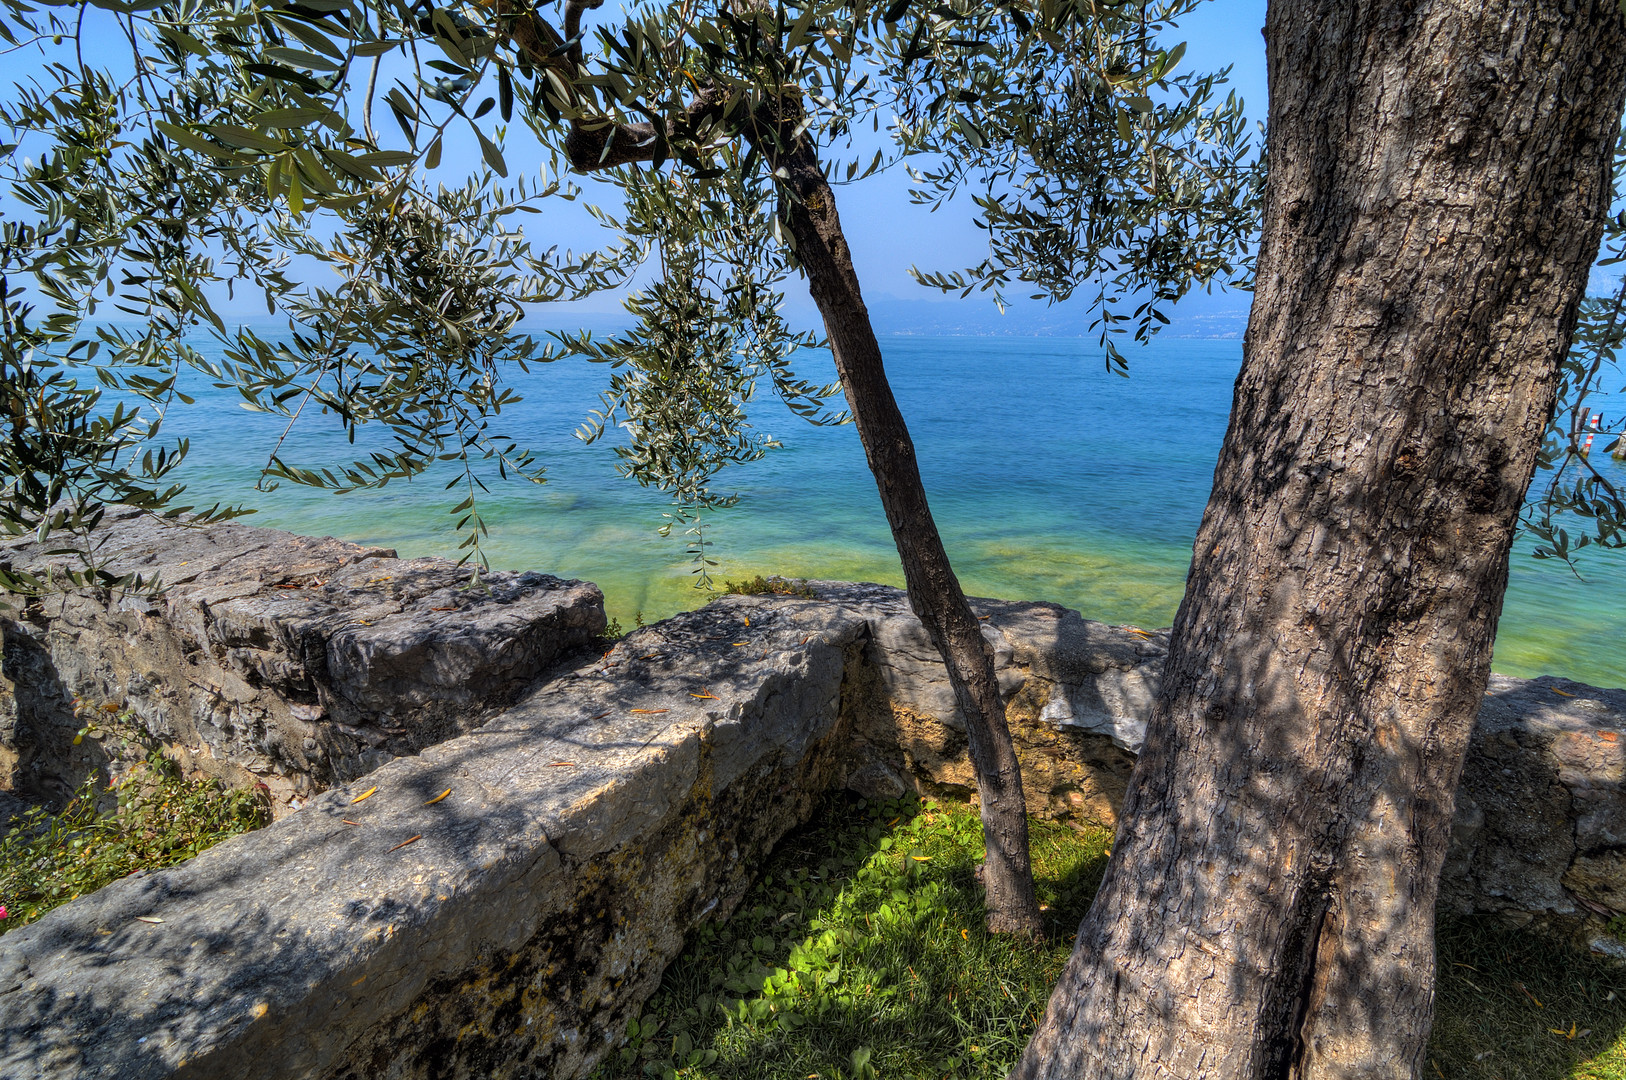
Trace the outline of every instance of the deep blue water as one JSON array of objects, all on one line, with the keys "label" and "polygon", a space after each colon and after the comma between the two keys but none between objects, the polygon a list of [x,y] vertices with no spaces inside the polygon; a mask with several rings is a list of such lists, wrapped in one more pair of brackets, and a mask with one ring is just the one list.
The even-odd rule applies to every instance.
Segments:
[{"label": "deep blue water", "polygon": [[[1164,340],[1132,356],[1132,378],[1109,374],[1088,340],[1057,338],[892,338],[882,340],[895,391],[917,442],[922,470],[949,553],[969,593],[1056,601],[1113,623],[1167,626],[1177,605],[1227,416],[1241,349],[1238,341]],[[549,470],[546,486],[497,482],[483,505],[493,532],[486,549],[494,567],[538,569],[596,581],[605,589],[610,613],[627,626],[702,603],[681,538],[656,536],[666,498],[617,477],[609,447],[581,445],[571,434],[595,403],[607,371],[573,361],[542,366],[512,382],[527,401],[504,414],[503,429],[537,451]],[[719,580],[763,573],[901,582],[889,535],[853,428],[811,428],[766,395],[757,403],[758,425],[785,444],[760,462],[725,472],[721,484],[743,495],[739,508],[713,515],[708,530]],[[456,555],[444,477],[342,496],[285,485],[269,495],[252,491],[254,477],[283,422],[237,408],[230,393],[206,389],[195,408],[174,411],[165,430],[193,438],[190,501],[245,501],[261,510],[249,522],[391,546],[406,554]],[[1610,686],[1626,686],[1626,558],[1595,556],[1582,563],[1583,581],[1561,566],[1533,561],[1525,543],[1517,555],[1494,666],[1510,674],[1556,673]],[[305,467],[332,463],[348,451],[332,417],[307,417],[283,457]],[[804,374],[817,380],[831,377],[815,360]]]}]

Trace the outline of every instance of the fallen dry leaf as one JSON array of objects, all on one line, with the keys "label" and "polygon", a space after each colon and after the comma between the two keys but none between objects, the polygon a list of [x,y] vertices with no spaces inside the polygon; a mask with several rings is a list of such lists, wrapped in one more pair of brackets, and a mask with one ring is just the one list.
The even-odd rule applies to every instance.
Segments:
[{"label": "fallen dry leaf", "polygon": [[457,610],[456,606],[431,607],[429,610],[438,612],[451,611]]},{"label": "fallen dry leaf", "polygon": [[1559,695],[1571,698],[1575,697],[1577,695],[1555,688],[1557,687],[1551,687],[1552,692]]},{"label": "fallen dry leaf", "polygon": [[659,714],[671,711],[667,708],[655,709],[634,708],[629,711],[636,714]]},{"label": "fallen dry leaf", "polygon": [[447,798],[453,789],[449,788],[426,802],[422,805],[432,805]]},{"label": "fallen dry leaf", "polygon": [[731,647],[736,647],[747,646],[750,642],[743,641],[731,643]]},{"label": "fallen dry leaf", "polygon": [[641,656],[636,659],[641,660],[645,660],[655,658],[660,654],[656,653],[652,653]]},{"label": "fallen dry leaf", "polygon": [[549,763],[549,767],[575,767],[576,763],[569,761],[557,761]]},{"label": "fallen dry leaf", "polygon": [[1539,1008],[1545,1008],[1545,1006],[1537,999],[1533,993],[1526,988],[1522,982],[1514,983],[1519,990],[1527,996]]},{"label": "fallen dry leaf", "polygon": [[611,710],[606,710],[590,718],[594,720],[606,717],[610,714]]},{"label": "fallen dry leaf", "polygon": [[154,916],[136,916],[136,921],[152,924],[162,924],[164,920],[162,918]]},{"label": "fallen dry leaf", "polygon": [[379,789],[375,786],[357,796],[350,801],[352,805],[368,798]]},{"label": "fallen dry leaf", "polygon": [[361,826],[362,823],[348,819],[342,819],[342,823],[346,825],[355,826]]},{"label": "fallen dry leaf", "polygon": [[415,842],[422,838],[422,834],[417,834],[399,843],[387,851],[391,852]]},{"label": "fallen dry leaf", "polygon": [[706,699],[717,700],[717,696],[707,693],[696,694],[691,692],[689,696],[699,699]]}]

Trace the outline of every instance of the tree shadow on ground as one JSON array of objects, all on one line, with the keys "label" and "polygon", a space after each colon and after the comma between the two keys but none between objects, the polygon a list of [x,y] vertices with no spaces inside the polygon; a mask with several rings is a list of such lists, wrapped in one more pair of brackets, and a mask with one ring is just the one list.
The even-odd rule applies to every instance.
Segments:
[{"label": "tree shadow on ground", "polygon": [[697,931],[632,1029],[627,1046],[613,1056],[600,1077],[659,1075],[717,1078],[1001,1077],[1015,1061],[1071,948],[1071,937],[1103,873],[1111,835],[1106,829],[1079,833],[1051,822],[1035,822],[1033,850],[1038,892],[1053,922],[1049,937],[1033,942],[991,937],[983,929],[984,907],[975,869],[981,857],[981,825],[973,809],[907,801],[877,804],[833,795],[808,826],[787,838],[732,918]]},{"label": "tree shadow on ground", "polygon": [[[1034,821],[1033,850],[1037,887],[1051,926],[1047,940],[1029,943],[989,937],[982,930],[982,898],[976,878],[981,828],[972,809],[906,802],[875,804],[833,795],[807,826],[787,836],[732,918],[697,931],[597,1080],[673,1075],[696,1080],[859,1080],[866,1076],[1003,1078],[1030,1036],[1103,874],[1112,833]],[[1447,1080],[1622,1080],[1626,1073],[1626,969],[1550,935],[1459,917],[1439,925],[1440,974],[1429,1073]]]}]

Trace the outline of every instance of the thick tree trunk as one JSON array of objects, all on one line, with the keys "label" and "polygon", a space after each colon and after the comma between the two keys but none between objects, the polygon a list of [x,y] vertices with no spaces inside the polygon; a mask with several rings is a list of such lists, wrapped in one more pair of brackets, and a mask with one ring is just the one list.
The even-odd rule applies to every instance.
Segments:
[{"label": "thick tree trunk", "polygon": [[1431,1023],[1435,895],[1467,736],[1486,684],[1514,529],[1607,210],[1611,153],[1626,85],[1626,35],[1616,0],[1272,0],[1266,27],[1271,93],[1270,180],[1255,300],[1232,412],[1156,708],[1105,880],[1042,1022],[1013,1078],[1417,1076]]},{"label": "thick tree trunk", "polygon": [[[969,753],[976,776],[986,847],[984,870],[988,929],[997,933],[1037,933],[1042,927],[1030,869],[1026,813],[1020,773],[995,674],[992,652],[954,574],[929,509],[908,429],[891,390],[829,185],[810,144],[797,137],[782,148],[766,130],[756,143],[766,159],[788,172],[787,187],[796,194],[783,207],[812,296],[823,317],[836,367],[901,559],[910,602],[944,660],[967,729]],[[787,125],[776,123],[781,136]]]}]

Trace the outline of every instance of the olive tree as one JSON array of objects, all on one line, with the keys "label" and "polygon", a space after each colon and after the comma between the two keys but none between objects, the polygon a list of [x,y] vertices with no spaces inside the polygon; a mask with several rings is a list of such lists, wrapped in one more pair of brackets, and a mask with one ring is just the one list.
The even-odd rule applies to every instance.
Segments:
[{"label": "olive tree", "polygon": [[[911,601],[944,659],[967,727],[988,844],[984,876],[991,928],[1032,933],[1040,924],[1027,857],[1025,800],[987,642],[960,588],[932,518],[907,427],[892,395],[837,208],[837,188],[897,162],[916,169],[916,199],[941,203],[963,192],[989,236],[989,257],[973,268],[922,275],[929,286],[994,294],[1023,282],[1058,300],[1088,284],[1106,354],[1121,365],[1115,334],[1151,335],[1168,304],[1195,284],[1244,279],[1260,171],[1239,100],[1218,97],[1221,75],[1184,73],[1162,36],[1198,0],[894,0],[885,7],[835,2],[648,3],[593,17],[599,3],[567,0],[560,11],[511,0],[440,5],[405,0],[109,0],[97,6],[5,3],[4,34],[14,50],[41,48],[50,61],[5,104],[9,181],[27,213],[0,273],[36,280],[50,313],[40,318],[23,292],[8,294],[7,368],[53,384],[55,399],[10,393],[11,411],[30,439],[96,413],[99,399],[78,373],[92,368],[102,388],[151,406],[138,421],[116,411],[96,437],[18,465],[19,473],[68,479],[15,485],[10,528],[85,527],[98,501],[176,502],[162,484],[176,457],[131,458],[181,398],[176,372],[187,365],[241,392],[245,406],[298,420],[325,412],[351,431],[380,424],[391,441],[347,464],[303,465],[270,448],[263,480],[355,490],[446,467],[464,543],[478,553],[480,492],[491,471],[542,480],[541,463],[501,433],[505,370],[576,352],[617,366],[588,438],[613,423],[626,429],[622,468],[635,480],[672,491],[705,559],[696,513],[731,500],[712,486],[717,469],[768,448],[748,430],[745,405],[760,378],[815,423],[842,420],[790,366],[796,351],[817,343],[773,313],[787,278],[805,278],[900,555]],[[636,327],[608,341],[564,333],[544,347],[516,327],[524,305],[629,284]],[[584,256],[537,249],[514,215],[582,194],[571,171],[607,194],[598,213],[620,238]],[[290,319],[291,341],[226,330],[209,299],[217,282],[257,290]],[[471,135],[484,161],[476,176],[435,184],[454,129]],[[102,292],[148,323],[141,333],[91,328]],[[85,34],[113,28],[130,46],[116,65],[87,61]],[[185,329],[209,325],[228,342],[225,361],[210,362],[187,344]]]}]

